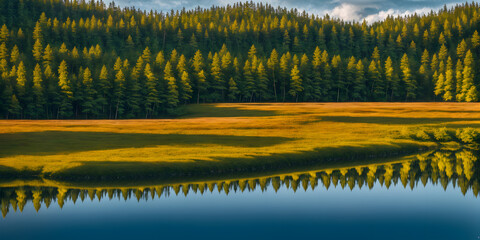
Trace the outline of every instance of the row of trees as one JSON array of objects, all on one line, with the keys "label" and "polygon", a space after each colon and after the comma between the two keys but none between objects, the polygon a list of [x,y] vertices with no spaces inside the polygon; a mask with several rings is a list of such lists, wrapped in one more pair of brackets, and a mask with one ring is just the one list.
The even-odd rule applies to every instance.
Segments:
[{"label": "row of trees", "polygon": [[32,201],[37,212],[43,203],[48,208],[55,199],[61,208],[68,198],[75,203],[79,198],[82,202],[87,198],[100,200],[106,196],[110,199],[117,198],[129,199],[134,197],[138,200],[158,197],[169,196],[171,192],[177,195],[181,192],[187,196],[188,192],[203,193],[207,191],[213,192],[216,188],[219,193],[223,191],[227,194],[231,191],[254,191],[259,187],[263,192],[272,187],[277,192],[282,186],[296,191],[300,188],[307,190],[308,188],[315,189],[320,181],[327,190],[332,183],[335,187],[339,185],[343,190],[346,186],[351,190],[356,187],[361,188],[365,186],[372,189],[376,182],[389,188],[393,184],[401,183],[405,189],[408,185],[412,190],[420,181],[425,187],[428,182],[435,184],[441,184],[443,188],[447,190],[448,185],[459,186],[464,196],[470,188],[477,197],[480,186],[478,175],[478,159],[471,150],[463,150],[458,152],[444,151],[420,157],[420,160],[402,163],[382,165],[372,165],[361,167],[324,171],[313,174],[301,174],[290,176],[269,177],[257,179],[211,182],[199,184],[182,184],[133,189],[128,188],[114,189],[88,189],[84,190],[78,189],[54,188],[4,188],[0,189],[0,207],[4,218],[8,212],[10,205],[16,211],[18,207],[22,211],[27,201]]},{"label": "row of trees", "polygon": [[102,1],[34,0],[0,1],[0,115],[6,118],[148,118],[175,113],[179,105],[190,103],[280,101],[446,101],[472,102],[478,100],[479,74],[474,70],[480,67],[479,7],[477,3],[458,5],[451,9],[445,8],[425,16],[391,17],[371,25],[315,16],[262,4],[240,3],[231,6],[164,13],[139,11],[133,8],[120,9],[112,3],[107,7]]}]

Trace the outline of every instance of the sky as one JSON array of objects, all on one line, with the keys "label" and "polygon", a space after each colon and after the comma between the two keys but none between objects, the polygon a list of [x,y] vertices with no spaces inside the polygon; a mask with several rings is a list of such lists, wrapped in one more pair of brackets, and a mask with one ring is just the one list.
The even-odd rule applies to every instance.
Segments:
[{"label": "sky", "polygon": [[[261,2],[268,3],[274,6],[278,6],[290,8],[296,8],[300,11],[306,10],[308,13],[315,14],[322,16],[328,14],[333,17],[342,19],[348,21],[361,21],[364,19],[370,23],[384,19],[389,15],[409,15],[414,13],[421,14],[427,13],[432,10],[436,11],[446,4],[449,7],[466,1],[450,0],[262,0]],[[146,10],[154,9],[160,11],[180,10],[184,7],[189,10],[198,6],[207,8],[213,5],[218,6],[223,6],[239,2],[239,0],[115,0],[116,6],[127,7],[134,6],[139,9]],[[257,0],[253,2],[260,2]],[[245,0],[240,1],[245,2]]]}]

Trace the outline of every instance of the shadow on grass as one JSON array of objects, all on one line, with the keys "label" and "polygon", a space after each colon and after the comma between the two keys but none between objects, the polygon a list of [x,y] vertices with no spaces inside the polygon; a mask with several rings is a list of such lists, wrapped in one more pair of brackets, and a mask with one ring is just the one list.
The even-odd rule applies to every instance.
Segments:
[{"label": "shadow on grass", "polygon": [[186,163],[158,163],[136,162],[84,162],[80,166],[53,173],[46,173],[45,177],[67,182],[98,185],[144,184],[148,182],[157,184],[166,182],[199,181],[213,179],[250,177],[260,174],[274,174],[305,170],[349,166],[360,163],[379,163],[395,157],[403,156],[428,150],[428,147],[415,144],[399,144],[395,145],[372,145],[357,147],[337,147],[316,149],[312,151],[286,154],[274,154],[267,156],[259,156],[251,158],[218,158],[213,161],[198,161]]},{"label": "shadow on grass", "polygon": [[189,105],[185,106],[183,110],[186,113],[178,117],[185,119],[189,118],[212,117],[256,117],[275,116],[278,114],[274,111],[262,110],[241,109],[234,107],[218,107],[213,104],[202,104],[198,105]]},{"label": "shadow on grass", "polygon": [[222,135],[193,135],[171,134],[153,134],[131,133],[91,132],[50,131],[49,131],[43,132],[30,132],[18,133],[0,134],[0,157],[20,155],[46,155],[98,150],[105,150],[125,148],[138,148],[163,145],[185,145],[214,144],[226,146],[247,147],[262,147],[275,145],[293,140],[292,138],[276,137],[242,136]]},{"label": "shadow on grass", "polygon": [[23,169],[19,170],[14,168],[4,166],[0,166],[0,183],[7,180],[14,179],[20,179],[27,180],[31,179],[38,178],[41,172],[41,169],[35,170]]},{"label": "shadow on grass", "polygon": [[340,116],[323,116],[319,117],[320,121],[338,122],[345,123],[365,123],[380,124],[395,125],[404,124],[408,125],[415,124],[433,124],[453,122],[462,121],[480,121],[480,118],[417,118],[411,117],[413,118],[405,117],[379,117],[375,116],[369,117]]}]

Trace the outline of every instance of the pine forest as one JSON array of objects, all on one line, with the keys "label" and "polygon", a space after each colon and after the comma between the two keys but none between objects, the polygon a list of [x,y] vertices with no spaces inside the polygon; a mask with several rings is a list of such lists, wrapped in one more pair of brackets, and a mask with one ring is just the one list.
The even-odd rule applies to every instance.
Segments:
[{"label": "pine forest", "polygon": [[391,17],[379,22],[348,22],[328,16],[319,16],[262,3],[242,2],[226,6],[167,12],[144,11],[133,8],[119,8],[113,3],[107,4],[101,1],[69,0],[0,0],[0,119],[103,119],[154,118],[181,114],[182,105],[199,103],[244,102],[403,102],[422,101],[475,102],[479,100],[480,68],[480,6],[476,2],[441,8],[426,15],[412,15],[404,17]]}]

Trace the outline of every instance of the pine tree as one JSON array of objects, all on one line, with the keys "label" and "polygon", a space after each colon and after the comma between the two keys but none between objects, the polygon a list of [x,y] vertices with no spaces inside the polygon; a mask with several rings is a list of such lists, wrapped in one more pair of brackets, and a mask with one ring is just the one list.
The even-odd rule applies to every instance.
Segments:
[{"label": "pine tree", "polygon": [[189,74],[185,71],[184,70],[181,76],[180,87],[181,90],[180,99],[186,103],[190,100],[192,92],[192,87],[191,87]]},{"label": "pine tree", "polygon": [[416,96],[416,92],[417,84],[411,73],[410,63],[407,54],[404,54],[401,60],[401,65],[400,65],[402,73],[402,80],[406,86],[406,96],[405,100],[409,100],[407,99],[410,98],[414,99]]},{"label": "pine tree", "polygon": [[52,62],[54,57],[53,54],[53,52],[50,46],[51,45],[47,45],[47,47],[45,49],[42,57],[44,66],[45,68],[47,65],[51,65]]},{"label": "pine tree", "polygon": [[388,95],[388,90],[389,88],[391,92],[390,95],[390,101],[394,101],[393,100],[394,95],[398,92],[398,80],[395,76],[393,65],[393,63],[390,57],[389,56],[385,62],[385,74],[386,82],[388,85],[385,92],[386,96]]},{"label": "pine tree", "polygon": [[[5,43],[1,43],[0,46],[0,58],[1,60],[5,60],[5,64],[6,63],[8,62],[6,61],[8,57],[8,50]],[[7,67],[6,65],[3,67]]]},{"label": "pine tree", "polygon": [[147,119],[149,115],[151,116],[154,114],[158,104],[160,103],[160,97],[159,93],[157,89],[157,83],[158,79],[157,79],[152,71],[151,67],[149,63],[147,63],[145,67],[144,73],[146,78],[147,95],[146,102],[146,117]]},{"label": "pine tree", "polygon": [[293,65],[295,66],[292,68],[290,76],[291,76],[290,87],[289,93],[293,98],[294,96],[296,103],[298,100],[298,95],[303,91],[302,82],[301,75],[300,77],[300,72],[297,65]]},{"label": "pine tree", "polygon": [[355,77],[352,96],[354,100],[359,101],[361,101],[365,99],[366,95],[365,83],[365,79],[364,66],[361,60],[359,60],[355,68],[356,68]]},{"label": "pine tree", "polygon": [[263,64],[263,63],[260,62],[257,69],[257,79],[255,88],[256,90],[256,95],[259,100],[264,100],[269,99],[268,88],[268,84],[269,80],[267,76],[266,70]]},{"label": "pine tree", "polygon": [[271,76],[273,89],[275,103],[278,100],[277,95],[277,87],[276,89],[277,84],[277,80],[279,65],[278,54],[276,50],[274,49],[273,49],[267,62],[267,66],[270,72]]},{"label": "pine tree", "polygon": [[463,90],[462,83],[463,85],[463,69],[462,60],[460,59],[458,59],[456,66],[456,78],[455,76],[456,82],[456,95],[455,100],[458,102],[460,102],[464,100],[464,95],[462,94]]},{"label": "pine tree", "polygon": [[12,50],[10,56],[10,62],[13,64],[17,64],[17,61],[18,63],[20,57],[20,53],[18,48],[17,45],[15,45]]},{"label": "pine tree", "polygon": [[17,68],[16,78],[17,84],[20,88],[20,90],[24,95],[27,85],[26,71],[25,66],[23,62],[20,62]]},{"label": "pine tree", "polygon": [[474,73],[474,63],[473,56],[470,50],[466,53],[466,55],[464,61],[464,66],[462,74],[463,78],[462,87],[462,99],[464,98],[466,102],[471,102],[478,101],[478,92],[476,87],[474,83],[475,76]]},{"label": "pine tree", "polygon": [[201,93],[205,92],[207,88],[208,85],[207,85],[205,73],[203,70],[199,70],[201,71],[197,74],[197,103],[198,105],[200,101],[200,97]]},{"label": "pine tree", "polygon": [[[199,49],[197,51],[194,56],[192,65],[195,75],[196,80],[197,96],[197,104],[199,104],[200,100],[200,95],[202,91],[202,94],[207,87],[206,82],[206,77],[204,71],[203,72],[204,62],[203,57]],[[203,74],[201,76],[200,72],[201,73]]]},{"label": "pine tree", "polygon": [[325,89],[322,83],[324,82],[321,74],[322,60],[321,51],[319,47],[317,47],[314,51],[312,62],[313,71],[312,78],[312,99],[316,101],[322,97],[326,94]]},{"label": "pine tree", "polygon": [[13,118],[20,116],[22,111],[22,108],[15,94],[12,97],[8,111],[9,113],[12,117]]},{"label": "pine tree", "polygon": [[308,58],[306,54],[303,54],[301,58],[300,63],[299,70],[301,74],[302,83],[303,91],[303,101],[310,101],[315,100],[315,86],[312,80],[313,70],[312,72],[312,67]]},{"label": "pine tree", "polygon": [[35,107],[35,118],[39,119],[38,118],[42,115],[44,111],[43,107],[46,102],[45,102],[43,90],[43,85],[42,87],[43,82],[42,75],[43,75],[42,70],[39,64],[36,64],[33,74],[33,88]]},{"label": "pine tree", "polygon": [[345,94],[345,97],[348,101],[349,97],[348,90],[349,90],[349,86],[354,84],[356,79],[357,73],[356,74],[357,68],[356,70],[357,65],[357,61],[356,61],[355,57],[351,56],[348,62],[346,74]]},{"label": "pine tree", "polygon": [[453,94],[454,87],[453,70],[451,69],[447,69],[445,76],[444,89],[444,93],[443,97],[444,101],[451,101],[454,97],[454,92]]},{"label": "pine tree", "polygon": [[443,94],[444,93],[445,85],[445,78],[442,72],[438,76],[438,78],[435,85],[435,95],[439,96]]},{"label": "pine tree", "polygon": [[67,64],[65,60],[63,60],[60,65],[58,69],[59,79],[59,85],[63,91],[64,91],[70,95],[71,94],[71,90],[69,85],[68,74]]},{"label": "pine tree", "polygon": [[290,69],[290,60],[289,53],[285,54],[283,54],[280,60],[280,71],[282,95],[283,95],[282,99],[284,99],[281,101],[285,101],[286,99],[286,91],[289,78],[291,72]]},{"label": "pine tree", "polygon": [[368,77],[371,82],[371,91],[374,98],[379,100],[382,99],[386,100],[384,97],[384,82],[383,82],[377,67],[376,63],[373,59],[370,63],[368,70]]},{"label": "pine tree", "polygon": [[224,90],[226,90],[226,83],[222,72],[220,60],[218,53],[215,53],[211,66],[211,71],[212,79],[211,86],[213,90],[213,92],[211,96],[211,98],[214,102],[221,101],[224,97]]},{"label": "pine tree", "polygon": [[82,112],[86,114],[86,118],[88,118],[88,115],[95,115],[97,112],[97,105],[95,101],[96,95],[97,94],[95,89],[93,85],[93,81],[91,72],[89,68],[87,67],[83,72],[83,84],[84,90],[82,108],[83,108]]},{"label": "pine tree", "polygon": [[0,30],[0,43],[7,43],[8,40],[10,35],[8,28],[6,24],[3,24]]},{"label": "pine tree", "polygon": [[228,93],[229,91],[228,97],[230,101],[235,101],[237,99],[237,95],[240,93],[237,87],[237,85],[233,77],[231,78],[230,79],[228,84],[229,86]]},{"label": "pine tree", "polygon": [[120,68],[115,76],[113,92],[113,97],[115,105],[115,111],[114,118],[116,119],[123,114],[124,110],[123,104],[123,100],[125,88],[125,77],[123,72]]},{"label": "pine tree", "polygon": [[110,96],[112,85],[109,78],[109,74],[106,65],[103,65],[100,71],[100,73],[98,79],[98,93],[97,104],[99,104],[102,108],[102,113],[105,113],[105,108],[108,107],[109,103]]},{"label": "pine tree", "polygon": [[245,84],[244,88],[245,92],[244,94],[246,98],[249,98],[249,101],[252,102],[253,100],[254,95],[255,91],[255,83],[251,64],[249,60],[246,60],[243,70]]},{"label": "pine tree", "polygon": [[174,109],[177,105],[179,102],[178,95],[178,87],[176,84],[176,80],[173,73],[172,68],[170,61],[167,61],[164,71],[164,80],[167,84],[167,95],[166,102],[169,109]]},{"label": "pine tree", "polygon": [[337,56],[333,57],[332,62],[333,73],[335,77],[336,82],[337,92],[336,101],[339,102],[340,100],[340,90],[346,87],[346,83],[344,75],[344,71],[343,71],[341,58],[338,54]]},{"label": "pine tree", "polygon": [[457,49],[456,48],[457,56],[460,59],[464,59],[465,57],[465,56],[467,49],[467,45],[465,40],[464,38],[460,44],[459,42]]},{"label": "pine tree", "polygon": [[472,47],[477,50],[480,45],[480,37],[477,30],[476,29],[473,35],[472,36],[472,40],[471,38]]},{"label": "pine tree", "polygon": [[33,47],[33,55],[36,61],[39,62],[42,60],[42,51],[43,49],[41,41],[38,39],[37,39]]}]

